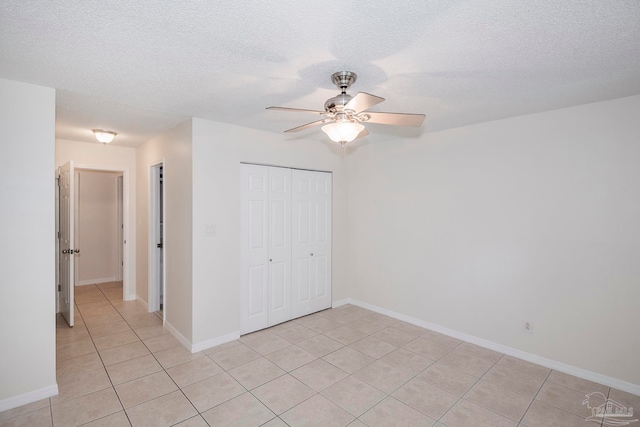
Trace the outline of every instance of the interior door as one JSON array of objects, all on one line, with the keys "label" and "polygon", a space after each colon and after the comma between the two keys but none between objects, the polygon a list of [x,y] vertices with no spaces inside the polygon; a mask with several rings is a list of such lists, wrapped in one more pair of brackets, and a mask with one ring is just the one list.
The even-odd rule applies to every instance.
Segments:
[{"label": "interior door", "polygon": [[331,173],[297,170],[292,170],[292,313],[294,318],[305,315],[331,307]]},{"label": "interior door", "polygon": [[63,316],[71,328],[74,324],[74,256],[75,250],[73,246],[74,242],[74,165],[72,160],[59,168],[59,184],[60,190],[59,219],[60,223],[59,228],[59,247],[61,252],[59,256],[60,304],[60,311]]},{"label": "interior door", "polygon": [[268,327],[287,321],[291,319],[291,177],[291,168],[268,167],[269,187],[268,202],[269,210],[268,214],[269,230],[268,236],[269,248],[268,252],[269,262],[268,321]]},{"label": "interior door", "polygon": [[268,214],[268,167],[264,166],[242,164],[241,169],[241,240],[241,333],[247,333],[268,327],[268,276],[269,272],[268,263],[268,226],[267,222]]}]

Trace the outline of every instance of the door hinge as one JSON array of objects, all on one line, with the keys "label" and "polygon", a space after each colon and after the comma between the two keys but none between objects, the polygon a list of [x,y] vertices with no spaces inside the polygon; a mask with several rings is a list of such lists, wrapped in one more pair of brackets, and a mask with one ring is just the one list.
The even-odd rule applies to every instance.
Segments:
[{"label": "door hinge", "polygon": [[58,292],[62,291],[61,290],[61,285],[58,285]]}]

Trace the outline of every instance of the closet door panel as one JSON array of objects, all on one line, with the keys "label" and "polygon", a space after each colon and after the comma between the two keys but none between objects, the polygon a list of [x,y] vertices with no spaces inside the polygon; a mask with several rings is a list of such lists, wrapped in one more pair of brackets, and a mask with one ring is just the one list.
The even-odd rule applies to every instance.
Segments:
[{"label": "closet door panel", "polygon": [[268,315],[268,325],[271,326],[291,319],[291,235],[291,170],[286,168],[268,167],[269,181],[269,219],[269,251],[268,255],[270,272],[269,277]]},{"label": "closet door panel", "polygon": [[241,272],[241,333],[245,333],[268,327],[268,319],[267,298],[269,289],[268,242],[267,216],[268,212],[268,170],[265,166],[249,165],[241,165],[241,172]]},{"label": "closet door panel", "polygon": [[313,218],[314,222],[313,239],[313,261],[314,265],[312,270],[314,274],[313,282],[315,289],[315,296],[312,303],[312,311],[317,311],[330,308],[332,303],[331,296],[331,237],[332,233],[331,229],[332,197],[332,175],[328,173],[312,172],[312,181],[314,212]]}]

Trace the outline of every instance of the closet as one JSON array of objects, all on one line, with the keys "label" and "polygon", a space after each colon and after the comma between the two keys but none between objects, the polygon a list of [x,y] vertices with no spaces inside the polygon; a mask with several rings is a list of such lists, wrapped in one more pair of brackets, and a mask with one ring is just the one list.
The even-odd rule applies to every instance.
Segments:
[{"label": "closet", "polygon": [[241,335],[268,327],[331,307],[331,247],[332,173],[248,164],[241,164]]}]

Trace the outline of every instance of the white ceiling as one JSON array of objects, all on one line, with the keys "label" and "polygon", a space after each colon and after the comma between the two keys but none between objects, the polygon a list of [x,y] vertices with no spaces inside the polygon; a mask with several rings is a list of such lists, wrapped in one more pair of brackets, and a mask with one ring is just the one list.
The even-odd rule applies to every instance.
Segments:
[{"label": "white ceiling", "polygon": [[[53,1],[3,0],[0,4],[0,77],[57,88],[57,138],[95,142],[89,129],[99,127],[118,131],[117,144],[135,146],[192,116],[277,132],[316,119],[312,116],[263,110],[270,105],[321,109],[325,100],[338,92],[329,79],[334,71],[351,70],[359,75],[350,92],[366,91],[388,99],[373,111],[426,113],[427,119],[420,133],[638,94],[640,94],[640,2],[636,0],[475,0],[471,1],[379,0],[336,2],[313,0],[248,1],[88,0],[61,0]],[[405,130],[367,124],[372,133],[407,134]],[[296,137],[315,135],[316,129]]]}]

